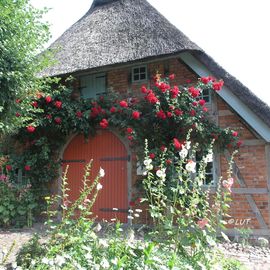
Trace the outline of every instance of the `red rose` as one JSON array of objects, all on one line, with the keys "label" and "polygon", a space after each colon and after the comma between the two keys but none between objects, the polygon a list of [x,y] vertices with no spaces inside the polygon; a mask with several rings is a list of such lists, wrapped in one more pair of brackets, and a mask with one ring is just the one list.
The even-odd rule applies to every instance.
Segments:
[{"label": "red rose", "polygon": [[169,159],[167,159],[166,162],[167,165],[171,165],[172,163],[173,162]]},{"label": "red rose", "polygon": [[141,88],[141,92],[144,94],[146,94],[148,91],[146,87],[146,86],[143,85]]},{"label": "red rose", "polygon": [[196,98],[197,97],[200,95],[200,90],[195,88],[193,86],[188,89],[188,90],[192,97]]},{"label": "red rose", "polygon": [[150,153],[149,156],[152,160],[153,159],[155,158],[155,154],[154,153]]},{"label": "red rose", "polygon": [[219,80],[221,81],[213,82],[212,86],[215,91],[217,91],[221,90],[221,89],[224,84],[223,80]]},{"label": "red rose", "polygon": [[45,103],[50,103],[52,101],[52,97],[50,96],[46,96],[45,101],[47,102]]},{"label": "red rose", "polygon": [[80,118],[84,115],[83,114],[81,111],[77,111],[76,114],[77,117]]},{"label": "red rose", "polygon": [[176,116],[179,116],[183,115],[183,111],[179,109],[175,109],[174,113],[175,113]]},{"label": "red rose", "polygon": [[140,117],[140,112],[136,111],[133,111],[132,116],[133,119],[139,119]]},{"label": "red rose", "polygon": [[52,119],[52,115],[51,114],[47,114],[49,115],[46,115],[47,120],[48,119]]},{"label": "red rose", "polygon": [[178,95],[180,91],[178,87],[176,86],[174,86],[170,91],[170,92],[172,96],[172,98],[177,98]]},{"label": "red rose", "polygon": [[11,171],[12,170],[12,166],[8,164],[7,166],[6,164],[6,169],[7,171]]},{"label": "red rose", "polygon": [[192,109],[190,112],[190,115],[194,117],[195,115],[196,117],[196,111]]},{"label": "red rose", "polygon": [[128,103],[124,100],[123,100],[119,102],[119,105],[124,108],[128,107]]},{"label": "red rose", "polygon": [[16,99],[15,103],[16,102],[18,104],[22,101],[20,99]]},{"label": "red rose", "polygon": [[237,137],[238,136],[238,132],[237,131],[233,131],[232,134],[233,137]]},{"label": "red rose", "polygon": [[101,110],[98,109],[100,108],[93,107],[91,110],[90,116],[92,117],[90,118],[96,118],[100,112]]},{"label": "red rose", "polygon": [[135,206],[135,202],[131,201],[129,202],[129,206],[134,207]]},{"label": "red rose", "polygon": [[201,80],[202,83],[207,84],[211,81],[211,77],[202,77]]},{"label": "red rose", "polygon": [[170,74],[169,77],[170,80],[174,80],[175,78],[175,74]]},{"label": "red rose", "polygon": [[30,125],[28,126],[26,127],[28,128],[26,128],[29,133],[33,133],[34,132],[36,128]]},{"label": "red rose", "polygon": [[38,102],[37,101],[33,101],[32,104],[33,107],[37,108],[38,106]]},{"label": "red rose", "polygon": [[175,109],[176,108],[172,105],[170,105],[169,107],[169,111],[170,109],[171,111]]},{"label": "red rose", "polygon": [[167,117],[170,118],[172,117],[172,113],[171,112],[167,112]]},{"label": "red rose", "polygon": [[145,99],[152,104],[156,104],[159,100],[158,99],[155,95],[152,90],[149,90],[147,96],[146,95]]},{"label": "red rose", "polygon": [[160,149],[163,153],[166,149],[166,148],[163,144],[160,148]]},{"label": "red rose", "polygon": [[111,107],[110,111],[111,113],[115,113],[116,112],[116,108],[115,107]]},{"label": "red rose", "polygon": [[243,141],[238,141],[237,143],[237,147],[241,147],[243,143]]},{"label": "red rose", "polygon": [[102,119],[100,123],[100,127],[104,129],[106,129],[107,128],[109,123],[108,122],[106,119]]},{"label": "red rose", "polygon": [[161,110],[157,112],[156,115],[158,118],[165,120],[167,117],[164,111],[162,110]]},{"label": "red rose", "polygon": [[62,102],[61,101],[57,101],[54,103],[55,107],[57,107],[59,110],[62,106]]},{"label": "red rose", "polygon": [[208,112],[208,108],[206,107],[204,107],[203,110],[204,112]]},{"label": "red rose", "polygon": [[174,146],[176,150],[178,150],[182,149],[182,145],[177,138],[174,138],[173,141]]},{"label": "red rose", "polygon": [[16,112],[15,116],[18,117],[20,117],[22,115],[18,112]]},{"label": "red rose", "polygon": [[132,141],[133,140],[133,136],[129,135],[131,136],[128,136],[128,140]]},{"label": "red rose", "polygon": [[162,91],[160,92],[165,93],[169,88],[170,90],[170,86],[167,84],[163,82],[159,83],[158,82],[157,87]]},{"label": "red rose", "polygon": [[204,99],[201,99],[201,101],[200,99],[198,103],[202,106],[204,106],[206,102]]},{"label": "red rose", "polygon": [[60,125],[62,121],[63,120],[59,117],[55,117],[55,119],[54,120],[57,125]]},{"label": "red rose", "polygon": [[195,101],[193,102],[192,103],[193,106],[197,106],[198,104],[199,103]]},{"label": "red rose", "polygon": [[32,168],[28,165],[25,165],[24,169],[26,170],[24,171],[30,171],[31,169]]},{"label": "red rose", "polygon": [[133,131],[133,129],[129,127],[126,129],[127,133],[131,134]]}]

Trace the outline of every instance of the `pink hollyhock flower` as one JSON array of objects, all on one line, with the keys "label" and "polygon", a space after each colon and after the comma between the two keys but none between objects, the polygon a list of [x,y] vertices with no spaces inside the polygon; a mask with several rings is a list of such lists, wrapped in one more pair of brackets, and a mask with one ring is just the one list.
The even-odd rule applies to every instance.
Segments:
[{"label": "pink hollyhock flower", "polygon": [[123,100],[119,102],[119,105],[124,108],[128,107],[128,103],[124,100]]},{"label": "pink hollyhock flower", "polygon": [[28,165],[25,165],[24,169],[26,170],[24,171],[30,171],[31,169],[32,168]]},{"label": "pink hollyhock flower", "polygon": [[62,105],[62,102],[60,101],[55,101],[54,105],[55,105],[56,108],[61,109]]},{"label": "pink hollyhock flower", "polygon": [[132,114],[132,118],[135,119],[139,119],[140,117],[140,112],[136,111],[133,111]]},{"label": "pink hollyhock flower", "polygon": [[200,228],[201,229],[202,229],[208,224],[208,220],[206,218],[202,218],[204,219],[198,221],[197,224]]},{"label": "pink hollyhock flower", "polygon": [[223,180],[222,184],[224,188],[226,188],[230,193],[231,191],[232,193],[231,188],[234,182],[234,179],[232,178],[228,178],[227,180]]},{"label": "pink hollyhock flower", "polygon": [[46,96],[45,101],[47,102],[45,103],[50,103],[52,101],[52,97],[50,96]]},{"label": "pink hollyhock flower", "polygon": [[238,132],[237,131],[233,131],[232,134],[233,137],[237,137],[238,136]]},{"label": "pink hollyhock flower", "polygon": [[107,120],[106,119],[102,119],[100,123],[100,127],[104,129],[106,129],[107,128],[109,124]]},{"label": "pink hollyhock flower", "polygon": [[30,126],[27,126],[26,130],[27,128],[27,132],[31,133],[35,132],[35,129],[37,129],[33,126],[29,125]]},{"label": "pink hollyhock flower", "polygon": [[63,120],[59,117],[55,117],[55,119],[54,120],[57,125],[60,125],[62,121]]},{"label": "pink hollyhock flower", "polygon": [[175,74],[170,74],[169,77],[170,80],[174,80],[175,78]]}]

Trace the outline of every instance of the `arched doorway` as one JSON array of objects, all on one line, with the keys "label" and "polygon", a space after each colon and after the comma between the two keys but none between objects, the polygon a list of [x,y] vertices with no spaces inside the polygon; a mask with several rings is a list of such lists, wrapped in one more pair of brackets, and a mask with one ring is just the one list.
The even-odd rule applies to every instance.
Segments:
[{"label": "arched doorway", "polygon": [[90,136],[87,141],[83,135],[76,135],[69,143],[65,149],[63,155],[63,164],[65,165],[69,164],[68,176],[69,196],[69,200],[74,201],[79,197],[79,194],[82,187],[82,180],[84,173],[84,166],[93,158],[93,163],[91,173],[92,179],[98,174],[100,167],[104,169],[105,173],[105,177],[100,180],[103,187],[100,191],[97,199],[92,210],[94,218],[96,216],[98,220],[107,220],[109,221],[114,218],[123,223],[127,223],[128,197],[128,171],[127,166],[130,158],[128,154],[125,146],[115,134],[107,130],[101,130],[93,137]]}]

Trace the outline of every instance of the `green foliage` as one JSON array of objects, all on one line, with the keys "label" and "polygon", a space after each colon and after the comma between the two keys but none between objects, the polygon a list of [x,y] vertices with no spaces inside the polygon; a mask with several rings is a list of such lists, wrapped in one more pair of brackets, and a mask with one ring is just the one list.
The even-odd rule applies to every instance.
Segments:
[{"label": "green foliage", "polygon": [[[168,200],[164,192],[163,176],[155,176],[149,171],[144,182],[151,215],[157,225],[145,233],[144,239],[135,238],[135,232],[131,227],[124,230],[119,222],[105,225],[102,232],[102,226],[90,218],[91,210],[101,188],[98,181],[104,174],[102,168],[94,180],[89,179],[91,163],[86,168],[80,197],[73,203],[68,201],[67,168],[63,176],[62,197],[47,198],[48,208],[48,218],[47,225],[49,229],[46,241],[42,244],[36,236],[26,245],[22,249],[17,258],[17,263],[24,269],[33,269],[37,270],[56,269],[70,270],[74,269],[94,269],[99,270],[112,269],[165,270],[177,270],[192,269],[196,270],[207,269],[242,269],[240,263],[235,260],[218,259],[215,250],[216,233],[219,227],[217,221],[219,209],[211,209],[207,194],[203,194],[198,184],[199,179],[192,181],[192,193],[188,192],[191,187],[187,188],[188,185],[184,185],[185,193],[179,192],[182,185],[178,185],[172,193],[179,196],[173,200]],[[191,175],[189,169],[182,169],[184,160],[179,160],[178,173],[176,179],[185,174],[187,183],[191,183]],[[63,211],[62,221],[58,223],[53,222],[56,213],[53,206],[60,200],[62,202],[61,207]],[[226,201],[220,201],[220,208],[224,209],[222,205],[226,203]],[[229,193],[224,188],[221,193]],[[198,207],[200,200],[203,207]],[[161,156],[161,170],[163,159]],[[201,223],[204,218],[207,222]],[[148,154],[146,149],[146,155],[148,161]],[[133,214],[129,211],[129,216]]]},{"label": "green foliage", "polygon": [[41,20],[45,10],[37,10],[30,5],[29,0],[0,0],[0,7],[1,12],[0,17],[0,113],[1,117],[0,128],[0,134],[4,131],[10,130],[13,126],[11,121],[13,118],[15,98],[28,95],[31,88],[33,89],[36,83],[36,73],[43,67],[43,57],[37,57],[37,53],[39,53],[44,43],[48,41],[49,34],[48,29],[48,25]]},{"label": "green foliage", "polygon": [[30,190],[30,185],[23,185],[15,184],[9,181],[8,177],[2,173],[0,183],[0,225],[5,227],[12,226],[21,227],[25,225],[31,226],[32,224],[34,211],[37,206],[36,198]]}]

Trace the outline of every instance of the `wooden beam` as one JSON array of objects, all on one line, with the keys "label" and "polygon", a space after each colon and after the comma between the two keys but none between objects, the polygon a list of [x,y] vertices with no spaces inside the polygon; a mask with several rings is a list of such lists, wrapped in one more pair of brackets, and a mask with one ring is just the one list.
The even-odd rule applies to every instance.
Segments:
[{"label": "wooden beam", "polygon": [[[251,209],[255,215],[260,225],[261,229],[269,229],[260,211],[255,202],[254,198],[249,194],[245,194],[245,196],[249,204]],[[232,165],[233,173],[235,176],[235,177],[241,188],[247,188],[244,178],[243,178],[239,169],[237,165],[234,160]],[[230,154],[228,150],[224,152],[227,160],[230,161]]]},{"label": "wooden beam", "polygon": [[232,193],[237,194],[269,194],[269,192],[268,188],[232,188]]}]

